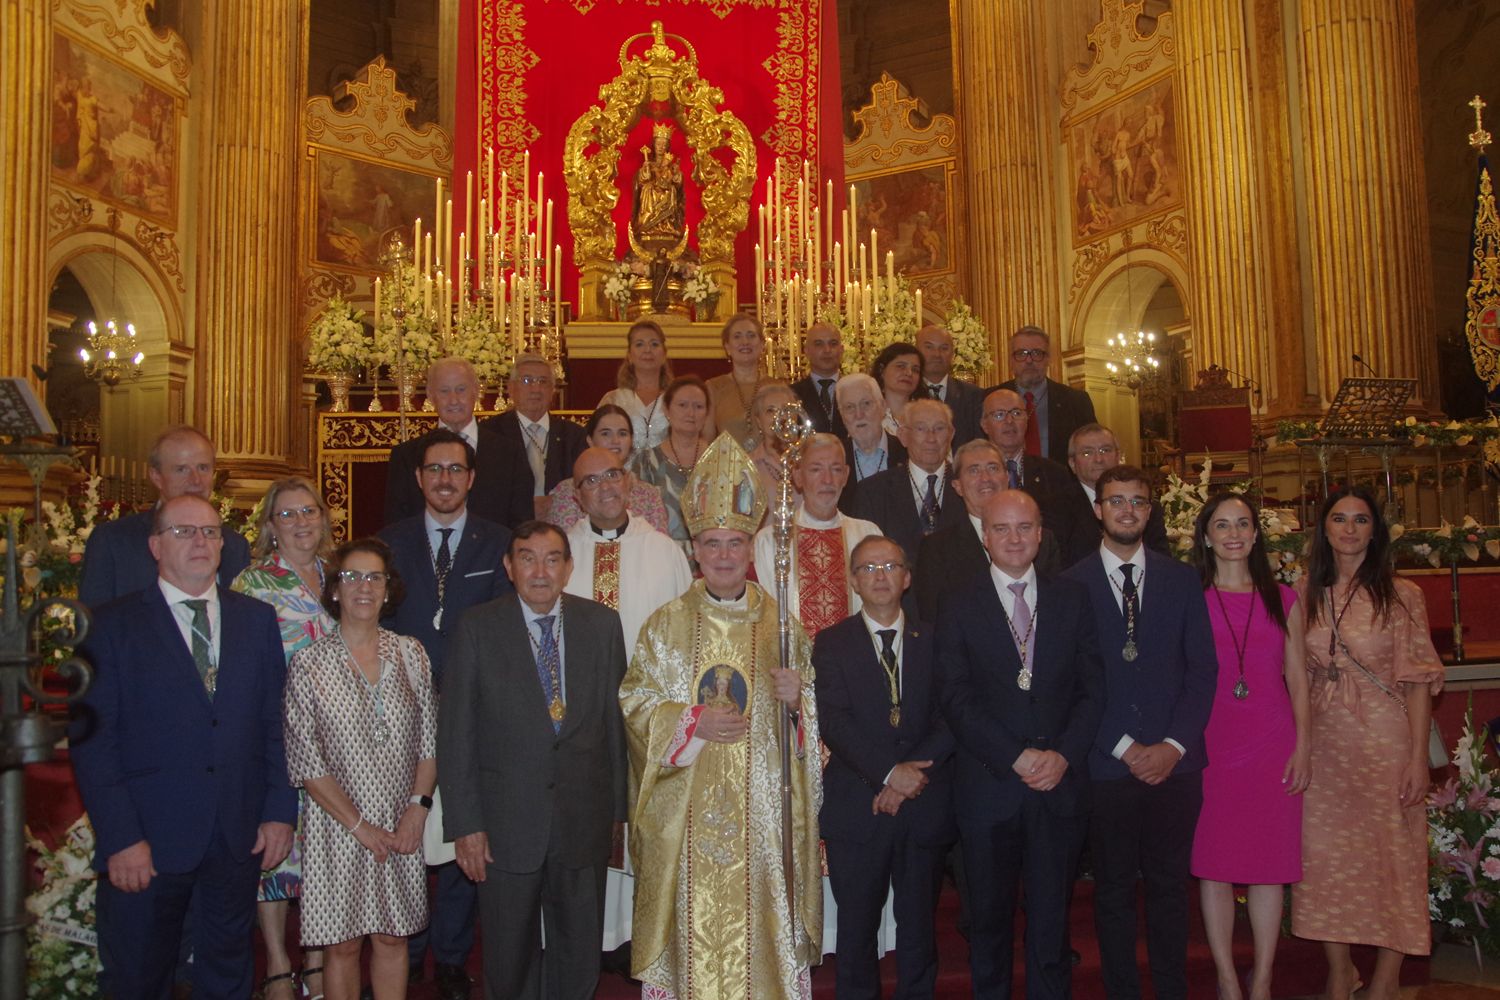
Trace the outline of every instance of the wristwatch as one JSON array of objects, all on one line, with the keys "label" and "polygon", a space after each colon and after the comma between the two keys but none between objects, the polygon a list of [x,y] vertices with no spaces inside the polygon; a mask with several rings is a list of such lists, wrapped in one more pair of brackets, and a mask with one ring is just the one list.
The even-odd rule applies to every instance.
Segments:
[{"label": "wristwatch", "polygon": [[430,811],[433,805],[433,800],[431,796],[414,794],[409,797],[409,804],[419,805]]}]

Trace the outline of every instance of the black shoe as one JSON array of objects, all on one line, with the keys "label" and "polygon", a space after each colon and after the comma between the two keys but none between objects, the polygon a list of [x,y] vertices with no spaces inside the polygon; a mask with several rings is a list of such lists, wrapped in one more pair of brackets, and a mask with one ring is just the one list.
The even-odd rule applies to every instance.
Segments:
[{"label": "black shoe", "polygon": [[464,969],[459,966],[437,963],[435,967],[434,977],[438,990],[439,1000],[469,1000],[472,986],[472,981]]}]

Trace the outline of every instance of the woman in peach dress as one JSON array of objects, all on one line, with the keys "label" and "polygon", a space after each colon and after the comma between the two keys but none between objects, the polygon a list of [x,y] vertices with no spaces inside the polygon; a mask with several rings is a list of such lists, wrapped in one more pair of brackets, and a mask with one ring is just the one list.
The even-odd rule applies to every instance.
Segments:
[{"label": "woman in peach dress", "polygon": [[1378,955],[1366,998],[1395,1000],[1403,956],[1430,953],[1425,796],[1429,785],[1427,742],[1432,697],[1442,688],[1443,668],[1430,639],[1424,600],[1415,583],[1395,577],[1389,562],[1390,535],[1371,492],[1358,486],[1337,491],[1323,504],[1312,541],[1306,578],[1298,585],[1300,603],[1307,616],[1306,649],[1312,696],[1311,782],[1303,801],[1303,881],[1293,888],[1293,934],[1323,942],[1329,966],[1327,997],[1344,1000],[1361,986],[1349,945],[1375,945]]}]

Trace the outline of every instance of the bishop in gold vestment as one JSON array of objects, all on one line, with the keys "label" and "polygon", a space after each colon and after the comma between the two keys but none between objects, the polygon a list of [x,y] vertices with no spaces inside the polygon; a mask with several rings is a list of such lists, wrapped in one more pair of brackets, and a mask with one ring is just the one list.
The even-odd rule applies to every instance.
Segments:
[{"label": "bishop in gold vestment", "polygon": [[[822,780],[816,748],[818,736],[809,643],[801,627],[792,621],[790,673],[774,676],[779,663],[776,603],[763,589],[745,580],[751,554],[751,532],[764,510],[756,472],[740,446],[725,434],[710,447],[690,477],[683,499],[705,578],[651,615],[643,628],[621,691],[634,779],[630,847],[637,878],[631,965],[646,998],[810,998],[809,967],[821,957],[822,893],[817,821]],[[801,690],[792,764],[793,909],[789,909],[783,866],[778,717],[792,692],[777,698],[775,686],[795,681]],[[731,697],[740,712],[720,706]],[[728,741],[718,726],[729,725]]]}]

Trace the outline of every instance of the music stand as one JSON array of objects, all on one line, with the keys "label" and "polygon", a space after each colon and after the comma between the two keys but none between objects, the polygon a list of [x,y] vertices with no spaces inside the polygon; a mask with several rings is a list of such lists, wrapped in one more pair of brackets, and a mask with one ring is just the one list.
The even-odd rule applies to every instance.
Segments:
[{"label": "music stand", "polygon": [[1321,425],[1322,436],[1326,438],[1387,438],[1416,388],[1416,379],[1346,378],[1342,382]]},{"label": "music stand", "polygon": [[56,426],[24,377],[0,378],[0,435],[11,439],[0,445],[0,457],[10,458],[26,468],[33,482],[34,502],[32,534],[34,539],[42,537],[41,488],[48,469],[58,462],[75,462],[74,450],[25,439],[57,435]]}]

